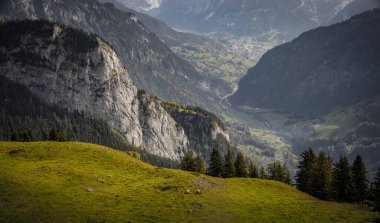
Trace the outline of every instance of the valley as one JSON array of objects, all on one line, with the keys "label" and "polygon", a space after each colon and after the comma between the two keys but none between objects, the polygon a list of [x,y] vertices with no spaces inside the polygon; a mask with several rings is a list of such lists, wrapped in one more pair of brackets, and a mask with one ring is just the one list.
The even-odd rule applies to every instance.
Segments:
[{"label": "valley", "polygon": [[5,0],[0,2],[0,214],[0,222],[253,222],[377,222],[380,217],[380,158],[380,62],[380,0],[268,0],[140,0]]}]

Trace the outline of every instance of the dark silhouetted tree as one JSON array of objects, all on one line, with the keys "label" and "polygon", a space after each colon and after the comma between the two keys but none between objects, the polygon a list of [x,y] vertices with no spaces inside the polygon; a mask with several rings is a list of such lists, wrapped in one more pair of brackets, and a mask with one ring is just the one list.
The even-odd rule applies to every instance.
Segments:
[{"label": "dark silhouetted tree", "polygon": [[299,190],[309,194],[313,194],[313,181],[315,173],[316,156],[312,149],[310,147],[308,150],[304,151],[301,155],[302,160],[300,162],[298,166],[298,170],[296,174],[296,181],[297,187]]},{"label": "dark silhouetted tree", "polygon": [[352,177],[351,168],[347,158],[342,156],[338,162],[334,164],[333,177],[333,186],[334,198],[338,201],[349,202],[353,201],[352,182]]},{"label": "dark silhouetted tree", "polygon": [[182,170],[195,172],[197,167],[196,164],[196,162],[194,156],[194,152],[191,150],[189,150],[182,159],[181,162],[180,167]]},{"label": "dark silhouetted tree", "polygon": [[54,141],[62,142],[70,140],[68,138],[68,137],[64,131],[54,128],[50,131],[49,136],[49,140]]},{"label": "dark silhouetted tree", "polygon": [[206,173],[205,162],[202,156],[198,154],[195,159],[196,170],[195,171],[199,173],[204,174]]},{"label": "dark silhouetted tree", "polygon": [[223,177],[228,178],[234,177],[235,175],[234,157],[233,154],[232,150],[229,148],[227,151],[227,153],[224,158],[223,169]]},{"label": "dark silhouetted tree", "polygon": [[329,155],[328,156],[325,152],[321,151],[319,154],[314,166],[314,170],[312,176],[312,189],[311,194],[316,197],[321,198],[319,199],[329,200],[331,197],[332,188],[331,187],[333,178],[332,169],[332,160]]},{"label": "dark silhouetted tree", "polygon": [[246,163],[244,155],[240,152],[237,155],[235,163],[235,167],[236,177],[247,177],[248,175]]},{"label": "dark silhouetted tree", "polygon": [[222,167],[221,156],[218,150],[214,148],[212,151],[210,158],[210,164],[208,169],[207,172],[208,175],[216,177],[221,177],[222,175]]},{"label": "dark silhouetted tree", "polygon": [[373,191],[372,191],[374,199],[374,211],[380,212],[380,167],[379,167],[375,177],[374,180],[373,187]]},{"label": "dark silhouetted tree", "polygon": [[254,164],[252,160],[250,160],[249,163],[249,177],[252,178],[257,178],[259,177],[258,170],[257,166]]},{"label": "dark silhouetted tree", "polygon": [[368,194],[368,184],[367,173],[365,165],[363,160],[361,156],[358,155],[355,159],[352,167],[353,189],[354,197],[354,201],[359,202],[360,202],[366,199]]},{"label": "dark silhouetted tree", "polygon": [[280,164],[279,162],[275,161],[268,165],[267,169],[268,171],[268,179],[278,181],[289,184],[291,183],[290,176],[288,172],[285,167]]},{"label": "dark silhouetted tree", "polygon": [[259,178],[263,179],[267,179],[268,177],[264,167],[262,166],[261,166],[259,174]]}]

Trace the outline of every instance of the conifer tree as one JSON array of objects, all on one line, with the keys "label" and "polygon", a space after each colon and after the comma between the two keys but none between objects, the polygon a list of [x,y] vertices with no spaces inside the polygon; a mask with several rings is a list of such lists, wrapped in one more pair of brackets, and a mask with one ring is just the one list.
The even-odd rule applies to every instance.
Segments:
[{"label": "conifer tree", "polygon": [[332,188],[331,187],[333,178],[332,169],[332,159],[325,152],[321,151],[319,154],[315,164],[313,175],[312,184],[313,184],[311,194],[312,195],[316,197],[321,199],[328,200],[330,199],[331,195]]},{"label": "conifer tree", "polygon": [[347,158],[342,156],[338,162],[334,164],[333,179],[333,188],[334,196],[337,201],[350,202],[353,200],[352,185],[352,177],[351,168]]},{"label": "conifer tree", "polygon": [[315,173],[316,156],[312,149],[310,147],[308,150],[304,151],[301,155],[302,159],[299,164],[297,173],[296,174],[296,181],[297,187],[299,190],[309,194],[312,194],[313,190],[313,181]]},{"label": "conifer tree", "polygon": [[194,154],[192,150],[189,150],[182,159],[181,162],[180,167],[182,170],[195,172],[197,167],[196,164],[194,157]]},{"label": "conifer tree", "polygon": [[354,200],[357,202],[363,201],[367,198],[368,188],[368,182],[366,174],[367,174],[366,168],[363,160],[361,156],[357,155],[352,167],[353,187],[354,196]]},{"label": "conifer tree", "polygon": [[379,167],[374,180],[373,187],[374,205],[374,211],[380,212],[380,167]]},{"label": "conifer tree", "polygon": [[252,160],[250,160],[249,165],[249,177],[252,178],[257,178],[259,177],[258,170],[257,166],[254,164]]},{"label": "conifer tree", "polygon": [[198,154],[195,159],[195,163],[196,169],[195,171],[202,174],[205,174],[206,171],[205,164],[204,160],[202,156]]},{"label": "conifer tree", "polygon": [[236,158],[235,165],[236,177],[247,177],[248,175],[246,163],[244,155],[240,152],[239,152]]},{"label": "conifer tree", "polygon": [[259,176],[261,179],[267,179],[268,177],[264,167],[262,166],[261,165]]},{"label": "conifer tree", "polygon": [[207,171],[208,175],[216,177],[221,177],[222,175],[222,167],[221,156],[218,150],[214,148],[212,151],[210,159],[210,165]]},{"label": "conifer tree", "polygon": [[227,150],[227,154],[225,155],[223,167],[223,177],[228,178],[234,177],[235,176],[235,172],[234,159],[232,150],[230,148]]},{"label": "conifer tree", "polygon": [[275,161],[270,164],[269,164],[267,168],[268,172],[268,179],[278,181],[289,184],[291,183],[290,176],[288,172],[285,167],[280,164],[279,162]]}]

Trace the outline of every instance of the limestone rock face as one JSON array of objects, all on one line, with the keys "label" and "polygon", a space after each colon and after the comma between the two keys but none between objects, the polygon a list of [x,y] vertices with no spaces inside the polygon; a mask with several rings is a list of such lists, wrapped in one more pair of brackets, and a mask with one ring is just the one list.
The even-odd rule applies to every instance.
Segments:
[{"label": "limestone rock face", "polygon": [[119,131],[129,143],[146,148],[150,153],[175,160],[179,159],[186,151],[189,143],[182,127],[178,125],[167,111],[162,108],[158,100],[138,90],[132,81],[127,71],[113,49],[103,40],[98,36],[48,22],[36,21],[34,22],[13,22],[0,25],[0,74],[12,81],[16,82],[28,88],[31,92],[50,104],[53,104],[71,111],[78,111],[99,119],[105,120],[113,128]]}]

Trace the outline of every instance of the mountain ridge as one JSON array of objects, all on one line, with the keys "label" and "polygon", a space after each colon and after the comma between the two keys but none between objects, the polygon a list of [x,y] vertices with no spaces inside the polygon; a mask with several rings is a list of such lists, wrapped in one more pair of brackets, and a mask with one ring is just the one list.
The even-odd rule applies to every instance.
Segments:
[{"label": "mountain ridge", "polygon": [[[194,141],[190,141],[184,130],[162,106],[162,101],[138,89],[133,83],[128,73],[112,48],[95,34],[91,34],[47,21],[14,21],[1,24],[0,45],[0,67],[1,75],[16,83],[23,85],[30,91],[49,104],[58,106],[66,109],[70,112],[83,112],[87,115],[107,122],[111,128],[116,129],[130,145],[141,146],[154,155],[178,161],[186,152]],[[213,131],[220,131],[211,124],[210,134],[206,134],[210,141],[214,140]],[[196,151],[200,153],[202,148],[198,146]],[[13,35],[12,39],[6,38]],[[228,141],[224,142],[229,145]]]}]

